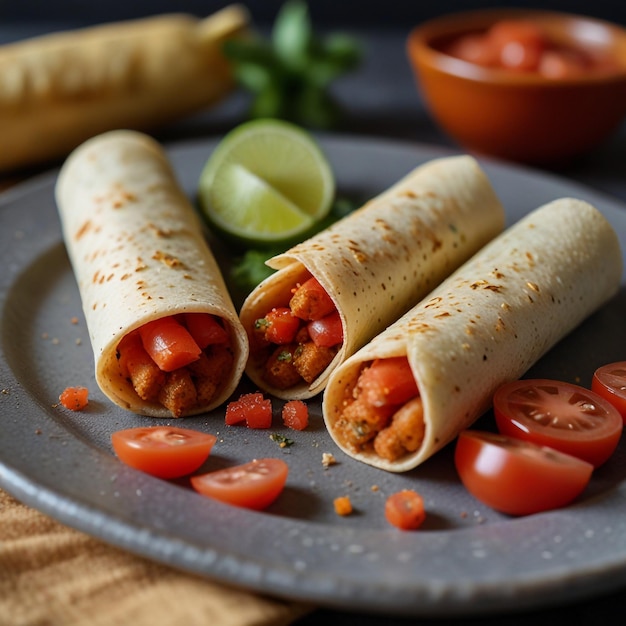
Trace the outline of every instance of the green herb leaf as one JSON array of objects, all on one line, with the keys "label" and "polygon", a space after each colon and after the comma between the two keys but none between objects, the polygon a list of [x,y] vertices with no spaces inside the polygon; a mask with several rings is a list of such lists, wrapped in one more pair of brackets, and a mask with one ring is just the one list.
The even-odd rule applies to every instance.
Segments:
[{"label": "green herb leaf", "polygon": [[269,40],[253,37],[227,41],[224,47],[224,54],[233,62],[235,78],[241,86],[253,94],[253,100],[249,112],[250,118],[271,117],[284,119],[313,128],[330,128],[336,126],[341,118],[341,109],[328,91],[330,83],[346,72],[356,69],[361,59],[361,50],[355,38],[337,32],[321,37],[314,32],[306,2],[299,0],[289,0],[283,4],[276,17]]}]

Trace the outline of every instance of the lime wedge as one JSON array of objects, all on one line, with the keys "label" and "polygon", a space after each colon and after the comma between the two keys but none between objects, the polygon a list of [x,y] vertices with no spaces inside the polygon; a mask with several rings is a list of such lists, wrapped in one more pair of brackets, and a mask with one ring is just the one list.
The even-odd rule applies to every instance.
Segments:
[{"label": "lime wedge", "polygon": [[273,245],[298,238],[329,213],[335,195],[335,178],[329,162],[312,135],[298,126],[281,120],[262,119],[247,122],[235,128],[223,138],[205,164],[199,179],[198,196],[200,207],[209,224],[237,241],[258,246]]}]

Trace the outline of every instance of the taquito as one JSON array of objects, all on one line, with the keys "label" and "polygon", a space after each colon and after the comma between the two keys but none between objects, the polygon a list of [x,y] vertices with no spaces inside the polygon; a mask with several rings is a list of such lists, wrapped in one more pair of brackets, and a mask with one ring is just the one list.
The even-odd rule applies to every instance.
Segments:
[{"label": "taquito", "polygon": [[116,404],[135,413],[158,417],[179,417],[206,412],[226,401],[242,377],[249,345],[217,263],[204,237],[201,220],[179,185],[164,149],[150,137],[136,131],[118,130],[95,136],[73,151],[60,169],[55,192],[65,243],[77,282],[94,355],[96,380],[103,393]]},{"label": "taquito", "polygon": [[239,316],[250,340],[250,356],[246,370],[247,375],[261,389],[283,399],[306,399],[324,390],[331,372],[357,349],[399,317],[504,228],[504,210],[488,178],[476,160],[468,154],[435,159],[418,166],[391,187],[327,229],[266,262],[277,271],[254,289],[243,303]]},{"label": "taquito", "polygon": [[[520,378],[546,352],[618,292],[622,274],[622,256],[617,235],[604,216],[586,201],[563,197],[534,210],[493,240],[406,314],[353,355],[332,374],[323,398],[323,415],[329,433],[340,448],[349,455],[368,464],[397,473],[413,469],[437,452],[490,408],[493,394],[499,385]],[[397,380],[386,390],[381,388],[380,380]]]}]

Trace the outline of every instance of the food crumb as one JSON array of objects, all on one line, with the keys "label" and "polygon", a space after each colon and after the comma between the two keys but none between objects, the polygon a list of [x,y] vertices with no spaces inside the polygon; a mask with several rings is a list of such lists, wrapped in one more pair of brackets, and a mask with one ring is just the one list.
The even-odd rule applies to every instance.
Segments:
[{"label": "food crumb", "polygon": [[59,345],[60,341],[59,339],[55,337],[55,338],[52,339],[52,344],[55,345]]},{"label": "food crumb", "polygon": [[78,317],[74,316],[73,316],[70,321],[71,321],[71,324],[76,325],[78,324]]},{"label": "food crumb", "polygon": [[353,511],[352,504],[349,496],[341,496],[334,499],[333,503],[336,514],[340,516],[346,516],[350,515]]},{"label": "food crumb", "polygon": [[370,488],[371,491],[374,492],[378,492],[379,490],[379,486],[377,485],[372,485]]},{"label": "food crumb", "polygon": [[324,452],[322,455],[322,464],[326,470],[330,465],[335,465],[337,462],[333,454],[332,453]]}]

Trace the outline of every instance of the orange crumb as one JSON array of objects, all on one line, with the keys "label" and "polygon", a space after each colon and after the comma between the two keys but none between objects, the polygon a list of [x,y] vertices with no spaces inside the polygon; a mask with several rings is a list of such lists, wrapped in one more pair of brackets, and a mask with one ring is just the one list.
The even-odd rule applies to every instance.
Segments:
[{"label": "orange crumb", "polygon": [[342,496],[334,499],[333,503],[335,511],[338,515],[342,516],[346,516],[351,514],[353,510],[351,502],[349,496]]}]

